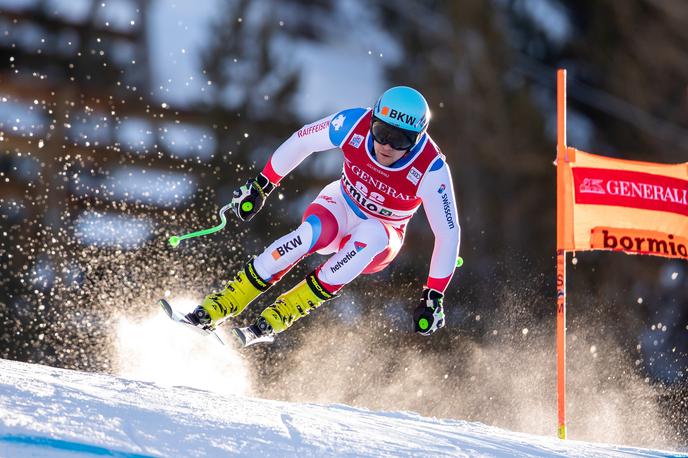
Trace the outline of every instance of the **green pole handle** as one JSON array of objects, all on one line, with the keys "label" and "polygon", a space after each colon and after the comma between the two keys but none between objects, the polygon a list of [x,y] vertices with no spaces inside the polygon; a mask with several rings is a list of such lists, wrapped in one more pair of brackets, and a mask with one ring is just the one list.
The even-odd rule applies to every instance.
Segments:
[{"label": "green pole handle", "polygon": [[464,262],[462,257],[460,256],[458,256],[456,264],[457,269],[458,268],[462,266]]},{"label": "green pole handle", "polygon": [[224,213],[231,208],[232,204],[230,203],[220,208],[219,214],[221,221],[219,225],[206,229],[200,230],[195,232],[189,233],[179,236],[173,236],[168,239],[169,244],[173,247],[177,247],[180,243],[183,240],[206,235],[214,233],[222,229],[226,226],[226,218]]}]

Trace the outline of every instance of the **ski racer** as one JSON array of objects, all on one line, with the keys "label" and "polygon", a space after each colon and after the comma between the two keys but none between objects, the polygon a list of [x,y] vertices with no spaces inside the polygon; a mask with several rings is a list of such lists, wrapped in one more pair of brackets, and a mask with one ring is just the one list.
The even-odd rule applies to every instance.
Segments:
[{"label": "ski racer", "polygon": [[296,321],[337,295],[343,287],[360,275],[379,272],[389,265],[402,247],[407,224],[422,203],[435,239],[428,279],[424,284],[420,302],[413,315],[414,331],[427,336],[444,326],[443,295],[453,275],[459,251],[460,229],[450,170],[445,158],[427,132],[431,112],[423,95],[411,87],[399,86],[385,90],[372,109],[358,108],[346,109],[301,128],[274,151],[261,173],[234,192],[232,207],[238,218],[247,222],[262,208],[266,199],[285,176],[313,152],[339,148],[345,157],[341,179],[327,185],[307,208],[298,227],[274,242],[240,269],[221,291],[209,295],[187,318],[192,324],[211,330],[225,319],[237,316],[254,300],[274,285],[300,260],[314,252],[331,256],[297,285],[277,298],[273,304],[264,309],[254,324],[242,329],[244,343],[283,332]]}]

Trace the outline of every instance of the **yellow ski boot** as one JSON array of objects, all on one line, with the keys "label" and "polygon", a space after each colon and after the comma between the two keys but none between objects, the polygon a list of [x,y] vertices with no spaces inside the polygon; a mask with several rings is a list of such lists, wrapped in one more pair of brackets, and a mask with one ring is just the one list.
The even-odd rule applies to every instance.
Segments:
[{"label": "yellow ski boot", "polygon": [[279,333],[285,330],[297,320],[307,315],[314,309],[318,307],[326,301],[335,297],[337,295],[327,292],[315,276],[315,273],[311,273],[302,281],[289,291],[279,296],[272,305],[268,307],[260,314],[265,323],[259,318],[256,324],[259,328],[268,325],[269,329],[261,330],[262,333]]},{"label": "yellow ski boot", "polygon": [[314,272],[289,291],[279,296],[273,304],[265,309],[255,323],[243,328],[233,328],[232,332],[244,347],[259,343],[268,343],[273,341],[275,334],[284,331],[295,321],[304,316],[308,315],[310,311],[318,307],[324,302],[337,296],[328,292],[317,279]]},{"label": "yellow ski boot", "polygon": [[206,329],[213,329],[225,319],[239,315],[250,303],[269,288],[271,284],[263,280],[255,271],[252,259],[226,285],[222,291],[213,293],[205,297],[202,303],[192,312],[187,315],[187,319],[192,323]]}]

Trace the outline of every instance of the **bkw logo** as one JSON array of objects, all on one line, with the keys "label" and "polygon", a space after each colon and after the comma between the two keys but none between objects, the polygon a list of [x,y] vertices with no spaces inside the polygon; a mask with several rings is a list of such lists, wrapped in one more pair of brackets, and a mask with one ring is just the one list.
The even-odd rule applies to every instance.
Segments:
[{"label": "bkw logo", "polygon": [[387,116],[393,119],[396,119],[406,124],[414,126],[416,125],[417,119],[414,117],[397,110],[388,108],[390,107],[384,106],[381,110],[382,115]]}]

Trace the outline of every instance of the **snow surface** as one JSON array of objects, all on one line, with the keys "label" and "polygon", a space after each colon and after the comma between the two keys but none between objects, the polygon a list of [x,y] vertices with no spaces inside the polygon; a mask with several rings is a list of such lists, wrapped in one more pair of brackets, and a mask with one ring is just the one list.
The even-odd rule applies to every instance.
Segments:
[{"label": "snow surface", "polygon": [[477,423],[427,418],[408,412],[375,412],[343,405],[298,404],[233,395],[223,395],[186,387],[170,387],[101,374],[86,373],[0,359],[0,457],[173,456],[177,457],[242,455],[247,456],[447,456],[459,457],[550,456],[600,457],[605,456],[688,456],[670,452],[570,441],[511,432]]}]

